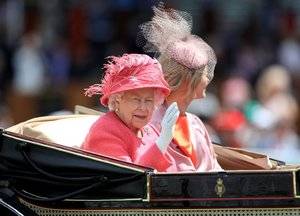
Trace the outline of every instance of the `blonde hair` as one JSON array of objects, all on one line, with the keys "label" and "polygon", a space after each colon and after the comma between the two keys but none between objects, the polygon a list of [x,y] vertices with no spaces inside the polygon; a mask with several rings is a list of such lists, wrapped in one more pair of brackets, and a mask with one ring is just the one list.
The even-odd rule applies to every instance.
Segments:
[{"label": "blonde hair", "polygon": [[280,65],[272,65],[267,67],[262,71],[262,73],[260,77],[259,77],[257,81],[256,88],[257,94],[259,99],[263,102],[267,100],[274,95],[281,92],[288,92],[290,91],[291,83],[291,78],[286,68]]},{"label": "blonde hair", "polygon": [[191,69],[183,65],[182,65],[173,59],[163,54],[158,58],[158,59],[162,66],[163,72],[164,72],[164,76],[170,87],[171,91],[177,90],[181,85],[184,81],[185,81],[191,84],[189,86],[191,91],[193,91],[204,75],[207,75],[206,70],[206,66],[201,67],[203,68],[197,69]]}]

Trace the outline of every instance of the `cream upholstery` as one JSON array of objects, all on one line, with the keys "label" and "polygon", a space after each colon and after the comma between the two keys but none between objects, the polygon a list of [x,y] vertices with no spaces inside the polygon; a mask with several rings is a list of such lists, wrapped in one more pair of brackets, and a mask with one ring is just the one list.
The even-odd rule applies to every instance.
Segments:
[{"label": "cream upholstery", "polygon": [[99,115],[64,115],[60,116],[49,116],[34,118],[16,125],[5,130],[31,137],[71,147],[80,147],[86,136],[88,132],[91,125],[98,119]]}]

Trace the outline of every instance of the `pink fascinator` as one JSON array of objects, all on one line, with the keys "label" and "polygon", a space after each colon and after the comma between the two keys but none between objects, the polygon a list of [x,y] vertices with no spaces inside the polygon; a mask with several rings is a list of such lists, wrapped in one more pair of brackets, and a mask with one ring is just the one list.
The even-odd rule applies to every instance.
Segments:
[{"label": "pink fascinator", "polygon": [[165,81],[160,63],[155,59],[143,54],[125,54],[120,57],[113,56],[107,57],[110,59],[107,64],[104,64],[105,75],[102,80],[101,84],[95,84],[84,90],[86,95],[90,97],[93,95],[98,94],[102,95],[100,101],[102,105],[107,106],[108,104],[108,99],[112,94],[134,89],[145,88],[156,88],[160,90],[165,97],[169,95],[170,91],[169,86],[166,81]]},{"label": "pink fascinator", "polygon": [[192,70],[192,71],[200,69],[207,68],[207,74],[210,81],[213,77],[214,69],[217,61],[213,49],[204,41],[198,36],[191,34],[192,26],[192,18],[189,13],[172,9],[165,9],[163,4],[161,4],[157,7],[153,7],[154,15],[150,21],[140,25],[141,33],[147,41],[143,48],[147,52],[155,52],[168,58],[174,60],[178,63]]}]

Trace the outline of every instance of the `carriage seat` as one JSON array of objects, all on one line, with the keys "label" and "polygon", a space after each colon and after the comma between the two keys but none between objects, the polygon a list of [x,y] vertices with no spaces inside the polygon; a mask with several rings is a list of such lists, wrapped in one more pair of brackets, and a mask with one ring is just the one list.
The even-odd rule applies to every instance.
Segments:
[{"label": "carriage seat", "polygon": [[71,115],[46,116],[34,118],[11,127],[5,130],[41,140],[48,141],[53,143],[60,144],[65,146],[79,148],[82,144],[91,126],[99,117],[99,115],[92,115],[75,114]]},{"label": "carriage seat", "polygon": [[[74,114],[70,115],[48,116],[34,118],[11,127],[5,130],[23,135],[50,142],[70,147],[80,148],[91,126],[103,113],[98,111],[92,114]],[[214,149],[217,155],[217,159],[221,166],[225,170],[243,170],[274,169],[278,168],[278,165],[276,161],[271,161],[267,155],[246,151],[242,149],[238,149],[215,145],[214,144]],[[86,113],[87,109],[82,112],[79,113]],[[90,110],[87,111],[91,113]]]}]

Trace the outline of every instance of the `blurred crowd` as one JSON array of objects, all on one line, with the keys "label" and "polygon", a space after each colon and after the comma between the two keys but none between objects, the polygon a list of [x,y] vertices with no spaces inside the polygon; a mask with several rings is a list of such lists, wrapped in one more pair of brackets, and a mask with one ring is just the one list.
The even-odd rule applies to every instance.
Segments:
[{"label": "blurred crowd", "polygon": [[[214,142],[231,147],[238,147],[265,152],[273,157],[292,163],[300,163],[300,144],[299,140],[300,128],[299,106],[300,94],[300,5],[291,0],[263,0],[259,1],[243,0],[191,0],[187,1],[173,0],[165,0],[165,6],[192,13],[194,34],[199,35],[213,47],[216,52],[218,60],[214,78],[209,88],[205,99],[193,102],[189,110],[199,116],[206,123]],[[0,0],[0,127],[5,128],[25,120],[38,116],[72,112],[76,104],[103,109],[98,103],[97,98],[88,98],[83,95],[84,89],[102,78],[102,66],[106,56],[127,53],[143,53],[142,47],[138,46],[137,39],[140,24],[150,19],[152,15],[151,6],[159,2],[154,0],[67,0],[63,1],[55,0],[48,1],[26,0]]]}]

